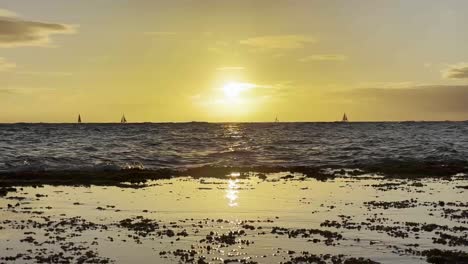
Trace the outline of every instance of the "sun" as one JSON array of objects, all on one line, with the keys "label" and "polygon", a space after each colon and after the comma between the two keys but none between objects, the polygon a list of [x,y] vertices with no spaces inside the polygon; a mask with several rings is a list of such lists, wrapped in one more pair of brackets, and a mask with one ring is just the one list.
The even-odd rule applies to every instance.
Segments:
[{"label": "sun", "polygon": [[225,84],[224,85],[222,89],[224,94],[225,99],[233,100],[240,99],[242,95],[242,93],[254,87],[254,84],[235,82],[229,82]]}]

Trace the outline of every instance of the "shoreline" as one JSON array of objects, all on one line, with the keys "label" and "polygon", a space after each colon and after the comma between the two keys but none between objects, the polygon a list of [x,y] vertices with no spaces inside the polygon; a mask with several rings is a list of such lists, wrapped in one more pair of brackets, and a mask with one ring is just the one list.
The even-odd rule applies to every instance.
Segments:
[{"label": "shoreline", "polygon": [[180,177],[205,178],[214,178],[225,179],[233,176],[240,179],[256,175],[266,178],[266,174],[281,173],[300,174],[308,178],[324,181],[340,177],[363,177],[393,179],[425,179],[430,178],[449,179],[455,176],[463,178],[468,178],[468,162],[459,162],[446,163],[426,162],[398,162],[351,167],[329,166],[253,166],[249,167],[223,166],[205,166],[189,168],[179,170],[167,168],[153,169],[145,169],[95,170],[91,169],[85,170],[49,170],[0,172],[0,187],[27,186],[46,184],[51,185],[86,185],[131,187],[133,185],[137,187],[146,181],[168,179]]}]

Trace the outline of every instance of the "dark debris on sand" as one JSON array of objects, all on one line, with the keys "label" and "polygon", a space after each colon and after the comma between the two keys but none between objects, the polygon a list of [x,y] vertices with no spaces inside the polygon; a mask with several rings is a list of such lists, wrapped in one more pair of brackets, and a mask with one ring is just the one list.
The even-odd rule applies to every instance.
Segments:
[{"label": "dark debris on sand", "polygon": [[[99,242],[71,242],[71,238],[83,236],[86,231],[113,232],[115,228],[131,232],[121,238],[131,238],[138,244],[158,238],[170,238],[166,243],[173,243],[184,237],[193,236],[189,241],[194,237],[201,237],[201,241],[196,239],[189,249],[180,248],[174,250],[158,252],[159,257],[181,263],[210,263],[215,260],[211,253],[225,250],[230,247],[248,247],[255,242],[245,239],[250,237],[248,232],[260,235],[286,236],[291,239],[305,239],[309,242],[318,243],[323,243],[328,246],[336,246],[340,240],[346,239],[339,233],[327,230],[315,229],[299,229],[270,226],[275,221],[269,220],[245,220],[237,223],[238,229],[219,233],[211,230],[216,225],[231,223],[224,219],[204,219],[200,220],[188,219],[166,223],[141,216],[126,218],[108,225],[94,223],[80,217],[61,218],[55,219],[45,216],[36,216],[26,221],[6,220],[0,221],[0,226],[7,226],[11,229],[20,230],[27,230],[20,242],[33,245],[34,250],[14,255],[0,257],[1,262],[69,263],[108,263],[114,261],[99,255],[97,250],[92,248]],[[450,227],[433,223],[392,222],[392,227],[383,224],[389,219],[373,217],[368,218],[366,222],[353,223],[350,216],[340,215],[341,221],[324,221],[321,226],[331,228],[366,229],[381,232],[387,232],[390,236],[403,237],[409,236],[397,234],[416,234],[422,232],[431,232],[439,237],[435,244],[439,244],[443,239],[448,246],[461,246],[466,245],[466,236],[454,235],[466,233],[468,228],[461,226]],[[282,250],[283,264],[310,263],[357,264],[370,264],[379,263],[367,258],[327,254],[317,255],[307,251],[301,252],[296,252],[292,250]],[[410,249],[406,253],[426,257],[429,263],[437,263],[450,264],[467,263],[467,253],[456,251],[444,251],[436,249],[421,251]],[[237,259],[233,258],[225,258],[223,263],[242,263],[251,264],[259,263],[246,257]],[[45,241],[36,235],[41,232],[45,232]],[[49,245],[57,245],[59,249],[52,250]],[[199,232],[205,228],[206,236]],[[433,205],[441,206],[440,201]],[[108,237],[110,241],[114,241],[113,237]],[[186,230],[189,225],[192,229]]]},{"label": "dark debris on sand", "polygon": [[[20,253],[10,256],[1,256],[0,260],[8,262],[52,263],[111,263],[110,259],[99,255],[97,251],[92,249],[90,244],[86,242],[71,242],[71,239],[82,236],[83,232],[89,230],[107,230],[107,226],[93,223],[86,220],[80,217],[64,218],[53,220],[49,217],[41,216],[36,219],[20,220],[22,221],[12,220],[5,220],[0,224],[9,226],[9,228],[19,230],[27,230],[38,229],[45,233],[42,238],[46,240],[39,240],[33,236],[37,233],[32,231],[24,232],[25,236],[20,242],[34,245],[33,249],[28,250],[27,253]],[[59,249],[52,249],[51,245],[56,245]]]},{"label": "dark debris on sand", "polygon": [[435,249],[430,249],[432,250],[426,250],[422,252],[422,255],[427,257],[426,258],[427,262],[437,264],[463,264],[468,263],[468,253],[457,251],[451,251]]},{"label": "dark debris on sand", "polygon": [[284,262],[284,264],[302,264],[306,263],[325,264],[329,263],[338,264],[379,264],[379,262],[373,261],[369,259],[360,257],[361,258],[347,258],[343,255],[332,255],[328,254],[322,255],[318,255],[307,252],[302,252],[301,255],[293,257],[288,261]]},{"label": "dark debris on sand", "polygon": [[315,236],[319,236],[326,239],[323,242],[327,245],[336,245],[337,241],[343,239],[342,235],[338,233],[326,230],[314,229],[296,229],[277,227],[273,227],[271,233],[277,235],[286,235],[290,238],[308,238],[308,242],[309,241],[316,243],[322,241],[319,239]]}]

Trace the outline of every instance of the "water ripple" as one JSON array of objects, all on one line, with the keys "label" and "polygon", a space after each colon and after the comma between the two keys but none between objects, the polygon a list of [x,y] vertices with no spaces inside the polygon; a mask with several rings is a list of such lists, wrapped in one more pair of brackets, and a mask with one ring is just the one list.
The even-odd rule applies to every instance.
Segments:
[{"label": "water ripple", "polygon": [[302,166],[366,164],[388,160],[415,161],[437,161],[466,160],[468,152],[468,122],[404,122],[400,123],[282,123],[276,124],[270,123],[210,124],[206,123],[144,124],[4,124],[0,125],[0,171],[84,169],[94,167],[106,169],[123,168],[180,168],[207,165],[246,166]]}]

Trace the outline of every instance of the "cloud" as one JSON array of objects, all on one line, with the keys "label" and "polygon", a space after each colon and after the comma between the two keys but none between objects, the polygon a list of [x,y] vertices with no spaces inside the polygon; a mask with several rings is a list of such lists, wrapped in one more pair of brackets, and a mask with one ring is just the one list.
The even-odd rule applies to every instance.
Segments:
[{"label": "cloud", "polygon": [[0,88],[0,94],[14,94],[14,91],[12,89],[6,88]]},{"label": "cloud", "polygon": [[362,82],[357,84],[352,87],[356,89],[376,88],[377,87],[383,89],[381,88],[388,89],[394,89],[409,88],[416,87],[420,86],[421,87],[425,84],[419,83],[417,83],[409,81],[404,81],[400,82]]},{"label": "cloud", "polygon": [[161,31],[157,31],[155,32],[147,32],[143,33],[146,35],[157,36],[173,36],[178,34],[177,32]]},{"label": "cloud", "polygon": [[393,117],[400,120],[419,119],[431,120],[438,119],[465,119],[468,114],[468,85],[462,85],[458,86],[450,85],[431,85],[429,86],[416,86],[398,89],[392,88],[366,88],[335,92],[330,92],[326,96],[331,103],[338,104],[340,109],[353,109],[353,111],[360,112],[359,116],[369,115],[378,116],[382,119]]},{"label": "cloud", "polygon": [[442,75],[444,78],[451,79],[467,79],[468,77],[468,63],[464,62],[462,62],[457,64],[451,65],[446,69],[442,71]]},{"label": "cloud", "polygon": [[228,66],[226,67],[219,67],[216,69],[220,71],[231,70],[242,70],[246,69],[244,67],[232,66]]},{"label": "cloud", "polygon": [[422,65],[426,68],[428,68],[432,67],[432,63],[428,62],[426,63],[425,63]]},{"label": "cloud", "polygon": [[[18,95],[23,94],[23,93],[25,89],[22,87],[7,87],[5,88],[0,88],[0,94],[5,95]],[[0,97],[0,100],[4,98]]]},{"label": "cloud", "polygon": [[14,63],[9,62],[5,59],[1,57],[0,58],[0,72],[2,71],[6,71],[10,70],[14,68],[16,68],[16,64]]},{"label": "cloud", "polygon": [[23,19],[8,14],[3,11],[0,14],[0,47],[9,47],[32,46],[44,46],[51,43],[50,36],[56,34],[70,34],[75,32],[75,27],[70,25],[55,23],[50,23],[44,22],[23,20]]},{"label": "cloud", "polygon": [[47,76],[70,76],[74,75],[70,72],[58,71],[17,71],[16,74],[26,75],[30,75]]},{"label": "cloud", "polygon": [[240,41],[240,44],[252,47],[253,48],[268,50],[269,49],[299,49],[304,47],[308,43],[314,43],[317,41],[315,38],[305,35],[274,35],[270,36],[263,36],[250,38]]},{"label": "cloud", "polygon": [[3,9],[0,8],[0,17],[16,17],[17,15],[16,13],[9,10]]},{"label": "cloud", "polygon": [[338,54],[314,54],[300,59],[298,60],[302,62],[319,61],[344,61],[348,59],[348,57],[344,55]]}]

